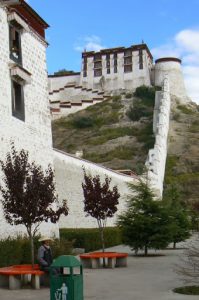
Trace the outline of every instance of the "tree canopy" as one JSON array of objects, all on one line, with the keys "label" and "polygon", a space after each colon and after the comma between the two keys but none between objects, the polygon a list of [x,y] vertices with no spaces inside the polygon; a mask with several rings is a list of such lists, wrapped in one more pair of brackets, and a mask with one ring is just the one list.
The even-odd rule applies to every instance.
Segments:
[{"label": "tree canopy", "polygon": [[133,193],[129,195],[127,203],[127,210],[118,217],[118,225],[122,230],[124,243],[132,248],[137,251],[143,248],[146,256],[148,253],[148,249],[153,248],[158,249],[165,248],[171,240],[170,216],[168,215],[168,211],[163,207],[162,202],[155,200],[155,196],[153,192],[150,188],[147,182],[143,180],[139,180],[138,184],[131,184],[129,185],[131,192]]},{"label": "tree canopy", "polygon": [[29,163],[29,154],[24,150],[17,152],[13,144],[10,152],[7,154],[5,162],[0,159],[0,166],[3,172],[3,183],[0,185],[0,189],[2,196],[1,200],[5,218],[10,225],[17,225],[21,224],[25,226],[31,241],[33,244],[33,239],[37,232],[40,224],[44,221],[46,222],[50,220],[52,223],[56,223],[60,219],[61,214],[68,215],[68,208],[65,199],[60,206],[55,192],[54,175],[52,168],[49,166],[44,172],[40,165],[36,165],[35,162]]},{"label": "tree canopy", "polygon": [[82,185],[84,197],[84,211],[89,215],[97,220],[98,226],[100,230],[101,236],[102,246],[103,252],[105,247],[104,242],[104,229],[106,225],[107,218],[111,218],[115,214],[117,210],[117,206],[119,202],[118,200],[120,196],[117,186],[110,187],[111,180],[107,175],[102,183],[99,175],[93,176],[89,174],[88,175],[84,169],[84,181]]}]

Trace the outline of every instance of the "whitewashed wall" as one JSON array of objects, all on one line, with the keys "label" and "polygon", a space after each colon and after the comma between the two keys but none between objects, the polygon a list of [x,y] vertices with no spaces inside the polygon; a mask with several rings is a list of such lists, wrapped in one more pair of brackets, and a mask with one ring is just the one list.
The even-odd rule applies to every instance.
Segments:
[{"label": "whitewashed wall", "polygon": [[148,169],[148,178],[151,186],[156,193],[157,197],[162,197],[164,177],[165,173],[165,169],[167,153],[167,140],[169,128],[170,116],[170,98],[169,79],[166,75],[163,82],[162,92],[156,92],[156,97],[153,122],[153,129],[155,136],[155,141],[154,148],[149,150],[148,158],[146,162],[146,165]]},{"label": "whitewashed wall", "polygon": [[[82,168],[84,167],[87,173],[94,175],[98,174],[103,180],[106,174],[112,179],[111,186],[117,185],[119,192],[121,196],[119,201],[118,210],[118,214],[126,208],[126,197],[129,192],[128,188],[127,183],[135,182],[137,180],[132,177],[123,175],[98,165],[62,152],[55,150],[54,153],[54,161],[55,173],[57,185],[57,189],[60,199],[67,199],[68,203],[69,211],[69,215],[66,217],[61,217],[59,224],[61,228],[88,228],[97,227],[97,223],[95,219],[90,217],[86,217],[85,215],[83,203],[83,192],[82,188],[83,176],[83,172]],[[114,226],[116,219],[117,214],[112,218],[108,218],[107,226]]]},{"label": "whitewashed wall", "polygon": [[[44,169],[50,164],[53,165],[52,152],[51,121],[50,117],[48,101],[47,73],[46,64],[46,44],[34,33],[29,28],[29,31],[23,31],[21,38],[22,53],[23,61],[23,66],[27,71],[31,73],[31,83],[24,86],[25,116],[25,122],[22,121],[12,116],[11,81],[9,65],[14,62],[9,59],[9,31],[6,11],[0,7],[0,35],[1,39],[0,46],[0,128],[0,139],[1,143],[0,152],[0,157],[3,161],[7,153],[10,149],[10,142],[14,141],[16,148],[28,150],[30,155],[30,160],[34,161],[38,164],[41,164]],[[5,235],[14,234],[20,231],[22,227],[18,226],[14,228],[8,225],[5,221],[1,209],[0,214],[0,237]],[[54,225],[45,223],[45,225],[41,227],[41,231],[45,233],[52,232],[58,233],[58,227]],[[0,173],[0,178],[2,181],[2,173]]]},{"label": "whitewashed wall", "polygon": [[107,74],[106,61],[106,55],[102,55],[102,76],[98,77],[94,77],[93,64],[93,57],[87,57],[87,77],[83,77],[83,64],[82,67],[80,84],[85,87],[95,89],[103,90],[106,92],[123,89],[131,90],[141,85],[145,85],[147,86],[151,85],[150,78],[150,69],[151,67],[150,60],[147,54],[146,50],[143,50],[143,69],[139,69],[139,51],[132,51],[133,67],[133,71],[128,73],[124,73],[124,53],[118,53],[117,58],[117,73],[114,73],[114,61],[113,54],[110,55],[110,74]]},{"label": "whitewashed wall", "polygon": [[61,88],[65,85],[70,84],[74,84],[79,85],[80,79],[80,75],[74,75],[66,76],[62,75],[64,76],[50,77],[48,79],[48,84],[49,92],[52,92],[53,90],[57,90]]},{"label": "whitewashed wall", "polygon": [[158,86],[162,86],[164,79],[165,75],[168,76],[170,88],[170,91],[171,95],[175,95],[175,96],[179,97],[181,102],[187,102],[188,100],[184,82],[184,78],[182,73],[181,66],[180,62],[175,61],[171,61],[167,61],[157,62],[155,65],[155,85]]}]

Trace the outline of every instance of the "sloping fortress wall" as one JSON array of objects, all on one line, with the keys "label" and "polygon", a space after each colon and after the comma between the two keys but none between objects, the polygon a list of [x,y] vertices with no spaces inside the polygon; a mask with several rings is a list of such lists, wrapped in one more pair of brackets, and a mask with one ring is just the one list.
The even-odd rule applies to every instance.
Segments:
[{"label": "sloping fortress wall", "polygon": [[148,178],[151,186],[154,190],[158,198],[162,197],[165,169],[167,153],[167,139],[169,130],[170,110],[170,93],[169,80],[168,75],[164,75],[165,77],[161,80],[162,87],[162,91],[158,91],[156,92],[154,112],[153,123],[153,130],[155,137],[155,141],[154,148],[149,150],[148,158],[147,159],[146,164],[148,171]]},{"label": "sloping fortress wall", "polygon": [[[12,7],[0,6],[0,34],[1,38],[0,51],[0,139],[1,141],[0,154],[1,159],[4,160],[8,151],[11,149],[10,142],[14,141],[15,147],[20,150],[24,149],[30,152],[30,160],[40,164],[43,168],[47,168],[48,164],[53,164],[52,149],[51,120],[48,105],[47,71],[46,64],[46,43],[43,36],[29,24],[24,21],[21,14],[29,9],[26,4],[22,5],[19,1],[19,6]],[[0,235],[2,236],[15,233],[20,231],[25,227],[16,226],[14,233],[13,228],[6,223],[0,211]],[[41,232],[52,232],[58,233],[58,227],[54,225],[45,223],[41,228]],[[14,41],[9,39],[13,37]],[[3,174],[0,174],[1,179]]]},{"label": "sloping fortress wall", "polygon": [[113,218],[108,218],[107,226],[114,226],[117,216],[117,214],[122,212],[126,207],[126,199],[129,192],[128,183],[135,183],[138,178],[120,174],[111,170],[90,162],[86,161],[65,153],[55,150],[54,153],[54,160],[55,172],[57,184],[57,189],[60,199],[67,199],[69,210],[69,215],[66,217],[61,217],[60,219],[59,226],[64,228],[86,228],[97,227],[97,223],[95,219],[90,217],[86,217],[86,213],[84,211],[82,183],[83,181],[83,168],[85,168],[86,172],[94,176],[98,174],[103,182],[106,174],[112,179],[111,184],[112,186],[117,185],[119,192],[121,196],[119,200],[118,211]]}]

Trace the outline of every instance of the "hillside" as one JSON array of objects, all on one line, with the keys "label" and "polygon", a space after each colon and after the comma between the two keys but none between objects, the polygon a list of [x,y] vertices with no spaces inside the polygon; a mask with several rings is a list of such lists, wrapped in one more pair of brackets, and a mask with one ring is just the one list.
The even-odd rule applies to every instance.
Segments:
[{"label": "hillside", "polygon": [[155,95],[155,88],[139,87],[134,93],[124,93],[121,95],[114,96],[109,99],[67,117],[54,121],[52,125],[53,133],[53,139],[54,147],[67,152],[74,154],[78,151],[83,151],[83,158],[103,165],[110,168],[120,170],[129,169],[139,174],[142,172],[149,148],[153,147],[154,141],[154,137],[152,131],[152,120]]},{"label": "hillside", "polygon": [[190,103],[185,106],[179,103],[179,99],[172,97],[171,102],[172,104],[170,122],[170,127],[168,143],[168,152],[166,168],[165,181],[165,187],[173,183],[177,184],[182,192],[183,200],[188,201],[198,200],[199,174],[199,107],[194,103]]}]

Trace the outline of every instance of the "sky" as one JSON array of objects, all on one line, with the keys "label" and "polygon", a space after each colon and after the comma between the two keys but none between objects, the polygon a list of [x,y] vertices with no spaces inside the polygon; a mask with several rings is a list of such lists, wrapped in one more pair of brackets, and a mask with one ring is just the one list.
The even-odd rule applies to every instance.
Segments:
[{"label": "sky", "polygon": [[101,49],[122,46],[126,47],[144,42],[147,44],[155,59],[167,56],[174,56],[182,59],[182,68],[184,75],[187,92],[190,98],[199,104],[199,0],[144,0],[140,1],[136,0],[127,0],[123,1],[113,0],[75,0],[71,1],[63,0],[26,0],[50,26],[46,33],[46,38],[49,43],[47,51],[47,62],[49,75],[61,69],[80,71],[81,61],[81,53],[84,49],[97,51]]}]

